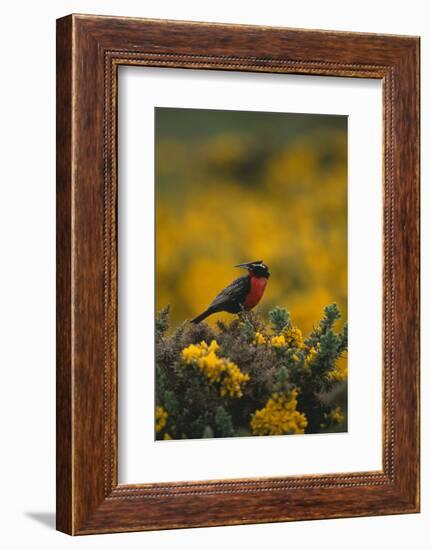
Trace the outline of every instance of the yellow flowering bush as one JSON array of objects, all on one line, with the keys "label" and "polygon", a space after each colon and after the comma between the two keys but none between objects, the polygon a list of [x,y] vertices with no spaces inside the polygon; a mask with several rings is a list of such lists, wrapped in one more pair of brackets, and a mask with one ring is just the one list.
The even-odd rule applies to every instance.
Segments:
[{"label": "yellow flowering bush", "polygon": [[197,345],[192,344],[182,350],[182,357],[185,363],[196,365],[211,383],[220,383],[220,394],[222,397],[227,396],[240,398],[242,395],[241,385],[250,379],[249,375],[241,372],[237,365],[225,358],[219,358],[216,353],[220,346],[213,339],[209,345],[204,341]]},{"label": "yellow flowering bush", "polygon": [[276,393],[272,394],[265,407],[255,412],[252,417],[251,422],[251,428],[253,435],[272,435],[295,434],[303,434],[308,423],[305,415],[297,411],[297,390],[293,389],[291,392]]},{"label": "yellow flowering bush", "polygon": [[184,323],[168,334],[168,307],[157,316],[156,329],[156,438],[162,440],[175,439],[294,434],[345,431],[347,427],[347,365],[344,355],[347,348],[347,326],[340,333],[334,332],[334,325],[340,314],[337,306],[333,304],[324,308],[324,317],[305,338],[301,330],[292,323],[289,313],[283,308],[274,308],[269,315],[269,322],[254,312],[243,312],[229,323],[219,322],[216,330],[205,322],[197,324]]}]

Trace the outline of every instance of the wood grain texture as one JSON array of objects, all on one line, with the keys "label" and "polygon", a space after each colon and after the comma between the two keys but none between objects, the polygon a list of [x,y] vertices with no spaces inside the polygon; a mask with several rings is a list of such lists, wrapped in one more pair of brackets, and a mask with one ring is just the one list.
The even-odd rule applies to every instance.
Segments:
[{"label": "wood grain texture", "polygon": [[[261,27],[72,15],[58,21],[57,60],[57,255],[57,313],[57,529],[72,534],[263,522],[414,512],[419,511],[419,107],[419,38]],[[384,164],[383,367],[383,471],[288,477],[118,486],[117,467],[117,158],[117,67],[122,64],[258,72],[379,78],[383,83],[384,121]]]},{"label": "wood grain texture", "polygon": [[57,469],[56,484],[56,517],[57,529],[67,532],[72,532],[73,497],[72,492],[72,390],[72,350],[71,346],[72,332],[72,310],[71,265],[72,258],[71,243],[72,210],[71,195],[72,145],[71,116],[72,94],[72,50],[71,27],[67,20],[59,20],[57,30],[57,85],[56,89],[57,115],[56,145],[57,149],[56,178],[57,183],[56,202],[57,217],[56,222],[56,256],[57,260],[56,309],[57,374],[56,381],[56,435],[57,439],[56,456]]}]

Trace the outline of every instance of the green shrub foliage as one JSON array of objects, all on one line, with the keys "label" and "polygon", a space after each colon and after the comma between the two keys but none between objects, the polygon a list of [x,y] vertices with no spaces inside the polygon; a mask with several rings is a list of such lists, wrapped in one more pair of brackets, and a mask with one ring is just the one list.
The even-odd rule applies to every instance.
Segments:
[{"label": "green shrub foliage", "polygon": [[347,431],[347,371],[345,353],[347,349],[347,324],[338,333],[333,327],[340,318],[340,311],[335,303],[324,308],[324,315],[309,335],[304,338],[300,330],[294,326],[287,310],[278,306],[270,312],[268,321],[255,312],[243,313],[229,323],[219,322],[215,330],[204,322],[197,325],[185,322],[169,333],[169,306],[160,311],[155,322],[156,344],[156,422],[155,431],[157,439],[182,439],[301,433],[318,433]]}]

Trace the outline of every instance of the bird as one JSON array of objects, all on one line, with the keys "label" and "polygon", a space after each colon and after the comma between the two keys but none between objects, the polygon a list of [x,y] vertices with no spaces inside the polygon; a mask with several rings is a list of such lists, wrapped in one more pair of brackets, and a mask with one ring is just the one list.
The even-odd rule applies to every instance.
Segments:
[{"label": "bird", "polygon": [[254,308],[260,301],[264,293],[270,273],[268,267],[264,264],[262,260],[239,264],[233,267],[246,269],[248,274],[237,278],[217,295],[206,310],[192,320],[191,323],[197,324],[212,314],[223,311],[231,313],[239,313],[245,310],[248,311]]}]

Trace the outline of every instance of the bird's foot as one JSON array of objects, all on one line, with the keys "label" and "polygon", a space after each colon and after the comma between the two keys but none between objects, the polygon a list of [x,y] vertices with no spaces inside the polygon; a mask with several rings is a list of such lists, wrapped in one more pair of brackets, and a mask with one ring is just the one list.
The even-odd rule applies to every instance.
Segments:
[{"label": "bird's foot", "polygon": [[243,305],[240,305],[240,311],[238,312],[238,316],[240,320],[240,321],[244,322],[249,319],[249,311],[245,309]]}]

